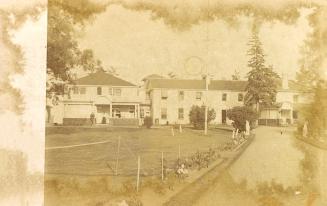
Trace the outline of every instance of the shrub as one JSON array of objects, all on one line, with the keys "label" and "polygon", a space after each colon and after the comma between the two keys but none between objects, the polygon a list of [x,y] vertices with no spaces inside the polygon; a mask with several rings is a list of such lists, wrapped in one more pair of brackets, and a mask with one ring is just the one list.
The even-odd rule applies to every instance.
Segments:
[{"label": "shrub", "polygon": [[148,129],[152,127],[153,123],[153,121],[152,117],[148,116],[144,118],[144,125],[147,127],[145,128],[149,128]]},{"label": "shrub", "polygon": [[[192,106],[192,107],[189,114],[190,121],[193,125],[195,129],[204,129],[205,121],[205,106],[200,106],[202,107],[196,106]],[[207,121],[209,125],[210,121],[214,120],[216,116],[214,109],[208,109],[208,116]]]},{"label": "shrub", "polygon": [[308,130],[309,136],[317,138],[319,138],[323,136],[327,129],[327,95],[326,91],[327,87],[327,83],[325,82],[320,82],[316,87],[314,90],[313,100],[309,105],[306,110],[304,110],[306,120],[308,121]]},{"label": "shrub", "polygon": [[258,113],[251,108],[252,107],[242,106],[236,106],[238,107],[233,107],[233,108],[228,110],[227,112],[227,116],[229,119],[234,121],[233,126],[241,131],[245,131],[246,129],[246,120],[249,121],[250,125],[251,126],[258,118]]}]

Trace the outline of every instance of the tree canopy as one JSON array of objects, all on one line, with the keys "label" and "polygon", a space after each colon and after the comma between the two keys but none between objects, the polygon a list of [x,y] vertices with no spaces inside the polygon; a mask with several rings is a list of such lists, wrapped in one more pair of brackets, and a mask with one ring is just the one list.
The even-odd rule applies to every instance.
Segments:
[{"label": "tree canopy", "polygon": [[[308,95],[313,95],[312,102],[306,105],[301,108],[301,113],[303,113],[304,119],[308,121],[308,129],[309,135],[315,137],[320,138],[323,134],[327,128],[327,84],[326,80],[321,73],[320,69],[323,68],[320,53],[316,51],[317,40],[313,36],[309,36],[304,45],[301,49],[302,57],[299,62],[301,66],[300,70],[296,73],[296,81],[300,91]],[[304,125],[300,125],[301,129]]]},{"label": "tree canopy", "polygon": [[83,50],[78,46],[77,35],[82,32],[84,27],[87,22],[90,22],[95,15],[105,10],[106,6],[89,0],[72,0],[68,1],[56,0],[49,0],[48,7],[48,26],[47,59],[47,67],[48,81],[53,80],[57,81],[47,82],[47,90],[56,90],[55,85],[66,82],[72,79],[71,69],[80,68],[92,71],[102,69],[101,62],[94,57],[93,51],[89,49]]}]

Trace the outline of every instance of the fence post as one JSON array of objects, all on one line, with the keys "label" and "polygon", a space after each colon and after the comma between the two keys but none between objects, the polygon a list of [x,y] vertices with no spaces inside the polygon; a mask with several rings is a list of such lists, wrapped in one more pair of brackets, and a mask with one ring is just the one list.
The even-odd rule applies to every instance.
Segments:
[{"label": "fence post", "polygon": [[171,129],[172,135],[173,136],[175,136],[174,129],[173,125]]},{"label": "fence post", "polygon": [[181,153],[181,147],[179,143],[179,145],[178,158],[180,161]]},{"label": "fence post", "polygon": [[139,187],[140,175],[140,157],[138,154],[138,161],[137,176],[137,183],[136,187],[137,193],[139,191]]},{"label": "fence post", "polygon": [[182,133],[182,127],[180,123],[179,128],[179,132]]},{"label": "fence post", "polygon": [[164,162],[163,153],[162,151],[161,158],[161,178],[163,182],[164,179]]},{"label": "fence post", "polygon": [[119,135],[118,139],[117,154],[116,161],[115,174],[117,177],[118,173],[118,166],[119,160],[120,146],[120,138],[121,138]]}]

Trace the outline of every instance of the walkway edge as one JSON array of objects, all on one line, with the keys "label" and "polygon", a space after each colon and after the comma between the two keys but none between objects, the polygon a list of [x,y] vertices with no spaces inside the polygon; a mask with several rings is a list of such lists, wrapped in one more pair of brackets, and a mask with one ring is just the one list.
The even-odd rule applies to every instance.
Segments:
[{"label": "walkway edge", "polygon": [[222,162],[205,173],[200,177],[198,179],[191,183],[164,203],[163,206],[173,206],[190,205],[196,202],[202,194],[208,190],[209,186],[219,178],[221,173],[234,163],[246,149],[252,142],[254,140],[254,136],[248,139],[238,151],[237,153],[232,156],[228,159],[223,161]]},{"label": "walkway edge", "polygon": [[310,145],[320,149],[327,150],[327,144],[325,143],[320,142],[316,141],[311,141],[308,139],[306,139],[302,137],[299,136],[301,135],[296,135],[296,138],[299,140],[304,142],[305,143],[310,144]]}]

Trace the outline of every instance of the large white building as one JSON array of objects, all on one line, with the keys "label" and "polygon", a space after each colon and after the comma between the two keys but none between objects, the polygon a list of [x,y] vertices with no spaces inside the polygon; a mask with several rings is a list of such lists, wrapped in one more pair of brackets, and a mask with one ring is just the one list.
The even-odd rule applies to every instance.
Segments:
[{"label": "large white building", "polygon": [[[236,106],[240,106],[244,105],[244,99],[247,81],[231,80],[211,80],[209,84],[208,91],[205,90],[205,80],[168,79],[158,78],[147,79],[147,91],[151,101],[151,113],[155,124],[190,124],[188,115],[192,106],[195,105],[201,106],[207,104],[208,107],[215,110],[216,114],[216,118],[210,123],[217,124],[228,124],[232,122],[226,116],[227,110]],[[270,107],[261,107],[260,110],[259,124],[264,125],[270,125],[293,124],[298,120],[299,116],[298,112],[301,107],[311,101],[310,95],[299,92],[296,85],[293,81],[289,81],[284,77],[277,90],[276,103]]]},{"label": "large white building", "polygon": [[[231,122],[227,117],[227,110],[236,106],[240,106],[244,105],[244,98],[247,81],[231,80],[212,80],[209,82],[208,91],[206,91],[206,80],[175,79],[170,79],[164,78],[158,75],[151,75],[143,79],[144,85],[140,87],[105,72],[97,72],[76,80],[73,84],[68,87],[68,93],[61,98],[58,105],[53,105],[47,102],[48,110],[49,122],[67,125],[83,125],[90,124],[90,115],[94,113],[97,124],[120,125],[141,125],[145,116],[152,116],[154,125],[177,124],[189,124],[189,113],[192,106],[195,105],[201,106],[206,104],[210,109],[214,109],[216,113],[216,118],[210,123],[215,124],[230,124]],[[298,118],[298,110],[301,105],[310,102],[310,96],[299,92],[296,88],[294,82],[284,79],[278,89],[276,100],[276,104],[271,107],[260,107],[261,111],[259,120],[259,124],[273,125],[288,124],[294,123]]]},{"label": "large white building", "polygon": [[246,81],[211,80],[207,92],[206,91],[206,85],[205,80],[170,79],[149,79],[146,83],[147,92],[151,101],[151,113],[155,124],[189,124],[189,113],[192,106],[195,105],[201,106],[207,104],[210,109],[214,109],[216,113],[216,118],[211,122],[216,124],[227,123],[229,122],[226,115],[227,110],[235,106],[242,106],[245,93]]},{"label": "large white building", "polygon": [[73,84],[69,85],[67,93],[62,97],[58,105],[47,104],[51,109],[49,121],[59,124],[70,125],[85,125],[90,124],[90,117],[92,113],[95,115],[96,123],[98,124],[121,125],[139,125],[141,116],[141,107],[146,106],[141,95],[139,95],[139,87],[131,83],[104,72],[97,72],[76,80]]}]

